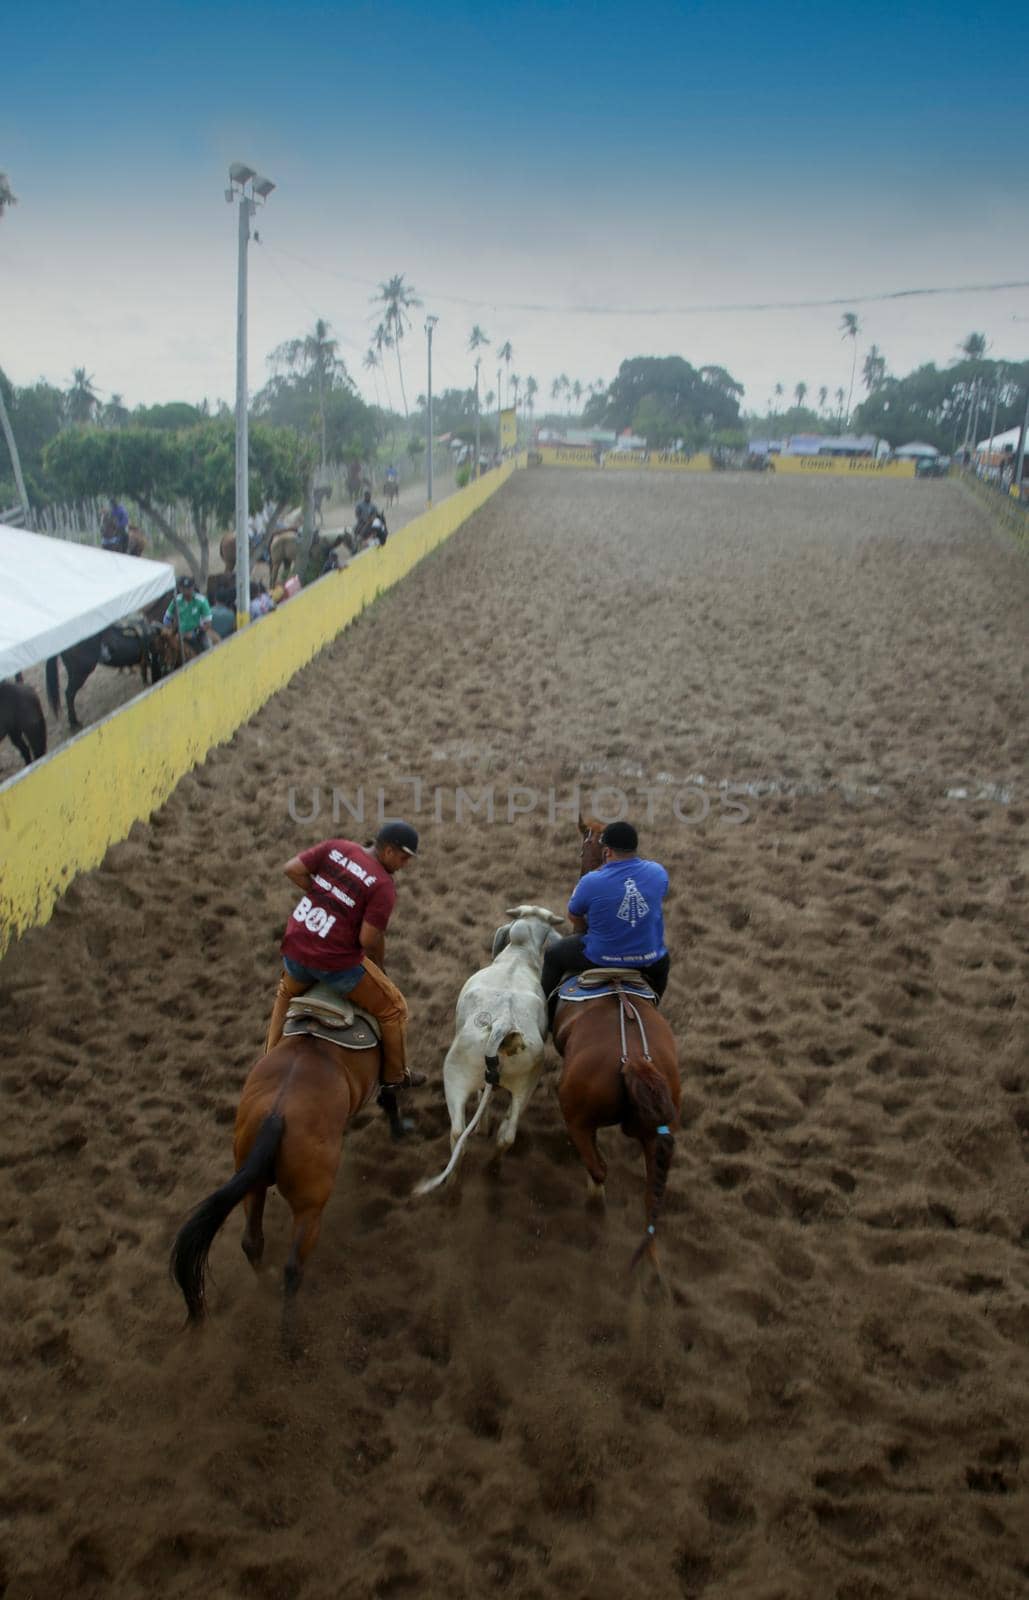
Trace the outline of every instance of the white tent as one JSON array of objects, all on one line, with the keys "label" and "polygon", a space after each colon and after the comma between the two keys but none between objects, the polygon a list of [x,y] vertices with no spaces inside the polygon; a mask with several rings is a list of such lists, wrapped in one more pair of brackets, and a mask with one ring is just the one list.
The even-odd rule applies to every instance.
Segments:
[{"label": "white tent", "polygon": [[1018,425],[1002,433],[986,439],[978,443],[975,447],[977,452],[984,452],[997,453],[1007,451],[1017,451],[1021,429]]},{"label": "white tent", "polygon": [[97,548],[0,525],[0,569],[4,574],[0,592],[0,678],[35,665],[160,598],[174,588],[175,574],[171,565],[107,552]]},{"label": "white tent", "polygon": [[937,448],[928,443],[917,441],[913,441],[898,448],[894,453],[896,459],[927,458],[936,459],[940,453]]}]

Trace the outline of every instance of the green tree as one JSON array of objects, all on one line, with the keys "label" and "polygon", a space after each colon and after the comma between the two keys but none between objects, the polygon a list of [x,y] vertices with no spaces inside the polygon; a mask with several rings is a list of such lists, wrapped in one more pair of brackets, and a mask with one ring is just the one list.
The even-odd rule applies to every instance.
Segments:
[{"label": "green tree", "polygon": [[852,312],[843,313],[841,321],[842,337],[852,339],[852,368],[847,403],[847,422],[849,423],[856,370],[857,346],[858,336],[861,330],[859,320],[856,314]]},{"label": "green tree", "polygon": [[805,382],[801,381],[795,385],[794,393],[798,409],[804,406],[804,400],[806,396],[808,387]]},{"label": "green tree", "polygon": [[615,378],[602,395],[594,395],[584,410],[585,421],[619,430],[635,426],[641,403],[647,401],[645,415],[672,437],[684,437],[698,444],[713,432],[739,426],[739,399],[743,388],[722,368],[707,368],[711,381],[680,356],[664,357],[637,357],[622,362]]},{"label": "green tree", "polygon": [[819,413],[825,412],[829,392],[827,386],[822,385],[818,391],[818,397]]},{"label": "green tree", "polygon": [[530,375],[526,381],[526,403],[530,418],[530,424],[534,411],[534,406],[535,398],[539,388],[538,383],[534,376]]},{"label": "green tree", "polygon": [[[777,382],[774,387],[774,394],[775,400],[780,407],[785,394],[784,386],[781,382]],[[773,414],[775,414],[777,407],[773,407]]]},{"label": "green tree", "polygon": [[405,390],[401,354],[401,346],[404,337],[411,325],[409,311],[422,305],[412,286],[405,283],[403,275],[398,274],[381,283],[375,301],[382,306],[382,320],[380,327],[384,328],[395,351],[405,419],[409,416]]},{"label": "green tree", "polygon": [[320,438],[320,462],[323,472],[327,463],[326,422],[326,395],[337,381],[350,381],[344,364],[340,358],[338,342],[331,336],[330,324],[321,318],[317,318],[313,331],[303,336],[287,341],[275,349],[269,359],[273,367],[283,367],[291,374],[313,381],[318,401],[318,422]]}]

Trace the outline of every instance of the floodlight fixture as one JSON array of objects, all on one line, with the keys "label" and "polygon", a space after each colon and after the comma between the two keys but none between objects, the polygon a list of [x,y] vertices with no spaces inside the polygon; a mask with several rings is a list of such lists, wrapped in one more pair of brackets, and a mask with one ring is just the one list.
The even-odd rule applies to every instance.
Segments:
[{"label": "floodlight fixture", "polygon": [[240,161],[230,164],[229,173],[231,182],[244,186],[252,179],[256,177],[256,171]]},{"label": "floodlight fixture", "polygon": [[265,200],[276,187],[275,183],[266,177],[254,176],[253,191],[261,200]]}]

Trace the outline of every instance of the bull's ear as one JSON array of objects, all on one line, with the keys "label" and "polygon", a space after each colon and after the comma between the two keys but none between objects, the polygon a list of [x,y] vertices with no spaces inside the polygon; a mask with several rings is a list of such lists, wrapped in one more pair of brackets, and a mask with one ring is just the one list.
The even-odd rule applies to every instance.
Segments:
[{"label": "bull's ear", "polygon": [[498,929],[495,934],[491,954],[491,959],[495,960],[509,942],[510,928],[510,923]]}]

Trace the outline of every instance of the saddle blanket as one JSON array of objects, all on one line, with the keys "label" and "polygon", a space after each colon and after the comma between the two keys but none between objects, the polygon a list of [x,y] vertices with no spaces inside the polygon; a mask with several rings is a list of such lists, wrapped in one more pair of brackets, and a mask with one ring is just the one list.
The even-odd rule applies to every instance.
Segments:
[{"label": "saddle blanket", "polygon": [[311,1035],[324,1039],[345,1049],[362,1050],[375,1047],[381,1036],[378,1022],[373,1016],[337,993],[330,985],[316,984],[309,990],[291,1001],[284,1028],[284,1036]]},{"label": "saddle blanket", "polygon": [[658,997],[642,977],[622,975],[616,978],[605,973],[598,979],[597,968],[588,973],[570,975],[563,980],[558,991],[558,999],[562,1001],[584,1001],[603,996],[624,993],[635,999],[656,1003]]}]

